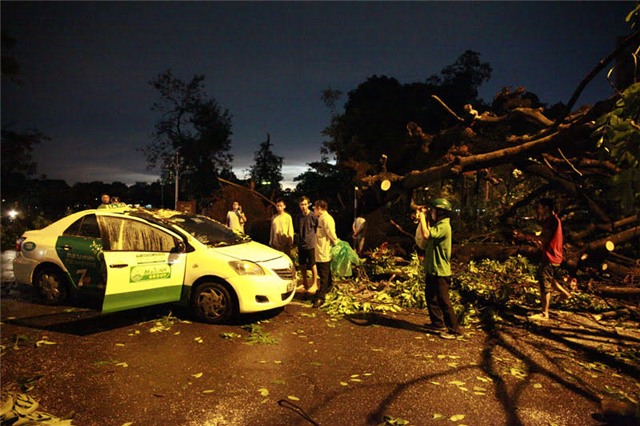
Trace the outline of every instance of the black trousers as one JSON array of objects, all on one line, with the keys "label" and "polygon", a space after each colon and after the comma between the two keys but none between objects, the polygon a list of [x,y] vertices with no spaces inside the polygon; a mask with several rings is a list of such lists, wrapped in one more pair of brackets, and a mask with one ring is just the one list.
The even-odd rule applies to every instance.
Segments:
[{"label": "black trousers", "polygon": [[318,278],[318,291],[316,292],[315,299],[324,300],[326,295],[332,289],[332,285],[331,262],[318,262],[316,263]]},{"label": "black trousers", "polygon": [[428,311],[430,317],[431,323],[434,327],[442,328],[446,327],[451,333],[459,333],[459,327],[458,320],[449,297],[449,290],[451,277],[446,277],[431,275],[426,275],[425,293]]}]

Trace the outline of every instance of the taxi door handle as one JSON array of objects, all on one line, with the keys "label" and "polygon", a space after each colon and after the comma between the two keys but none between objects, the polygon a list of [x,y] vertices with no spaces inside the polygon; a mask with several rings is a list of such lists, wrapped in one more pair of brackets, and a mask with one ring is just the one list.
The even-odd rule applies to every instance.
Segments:
[{"label": "taxi door handle", "polygon": [[128,264],[113,264],[108,266],[111,268],[123,268],[128,266]]}]

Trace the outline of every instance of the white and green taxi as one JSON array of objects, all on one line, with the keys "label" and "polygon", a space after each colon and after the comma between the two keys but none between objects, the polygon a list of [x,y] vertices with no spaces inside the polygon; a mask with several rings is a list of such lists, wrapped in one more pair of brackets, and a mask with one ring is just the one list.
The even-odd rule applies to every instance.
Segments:
[{"label": "white and green taxi", "polygon": [[199,320],[211,323],[223,322],[238,314],[269,310],[285,306],[293,299],[295,291],[295,272],[292,261],[283,253],[251,240],[248,236],[233,231],[222,224],[206,216],[183,213],[178,211],[120,207],[121,208],[86,210],[72,214],[40,230],[28,231],[16,241],[17,254],[13,265],[16,283],[36,286],[48,302],[54,304],[63,303],[71,294],[96,298],[101,302],[104,313],[164,303],[177,302],[188,305]]}]

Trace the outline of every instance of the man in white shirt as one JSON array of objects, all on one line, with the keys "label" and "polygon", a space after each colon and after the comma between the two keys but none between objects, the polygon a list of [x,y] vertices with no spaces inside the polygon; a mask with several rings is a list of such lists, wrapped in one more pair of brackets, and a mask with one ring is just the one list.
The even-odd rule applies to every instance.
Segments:
[{"label": "man in white shirt", "polygon": [[353,249],[357,252],[358,256],[361,256],[364,245],[365,238],[365,234],[367,225],[365,218],[361,216],[356,217],[352,226],[353,236]]},{"label": "man in white shirt", "polygon": [[284,200],[280,198],[276,202],[276,209],[277,213],[271,218],[271,227],[269,245],[277,250],[284,252],[287,256],[291,257],[291,249],[293,244],[294,232],[293,224],[291,216],[285,210],[286,206]]},{"label": "man in white shirt", "polygon": [[226,221],[226,225],[232,229],[239,232],[244,233],[244,225],[247,219],[245,215],[242,211],[242,209],[238,201],[234,201],[232,205],[232,210],[227,213]]},{"label": "man in white shirt", "polygon": [[317,308],[324,303],[325,297],[332,287],[331,262],[331,247],[340,241],[336,235],[335,228],[335,222],[333,218],[327,211],[328,205],[325,200],[318,200],[314,205],[314,211],[318,219],[318,223],[316,235],[316,247],[315,252],[319,283],[319,288],[313,299],[313,307]]}]

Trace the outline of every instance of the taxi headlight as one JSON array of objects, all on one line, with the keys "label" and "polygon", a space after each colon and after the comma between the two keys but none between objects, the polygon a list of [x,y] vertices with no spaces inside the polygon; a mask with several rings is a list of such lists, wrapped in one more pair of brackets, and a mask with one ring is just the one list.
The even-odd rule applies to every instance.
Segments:
[{"label": "taxi headlight", "polygon": [[265,275],[264,270],[257,264],[253,262],[247,261],[232,261],[228,264],[240,275]]}]

